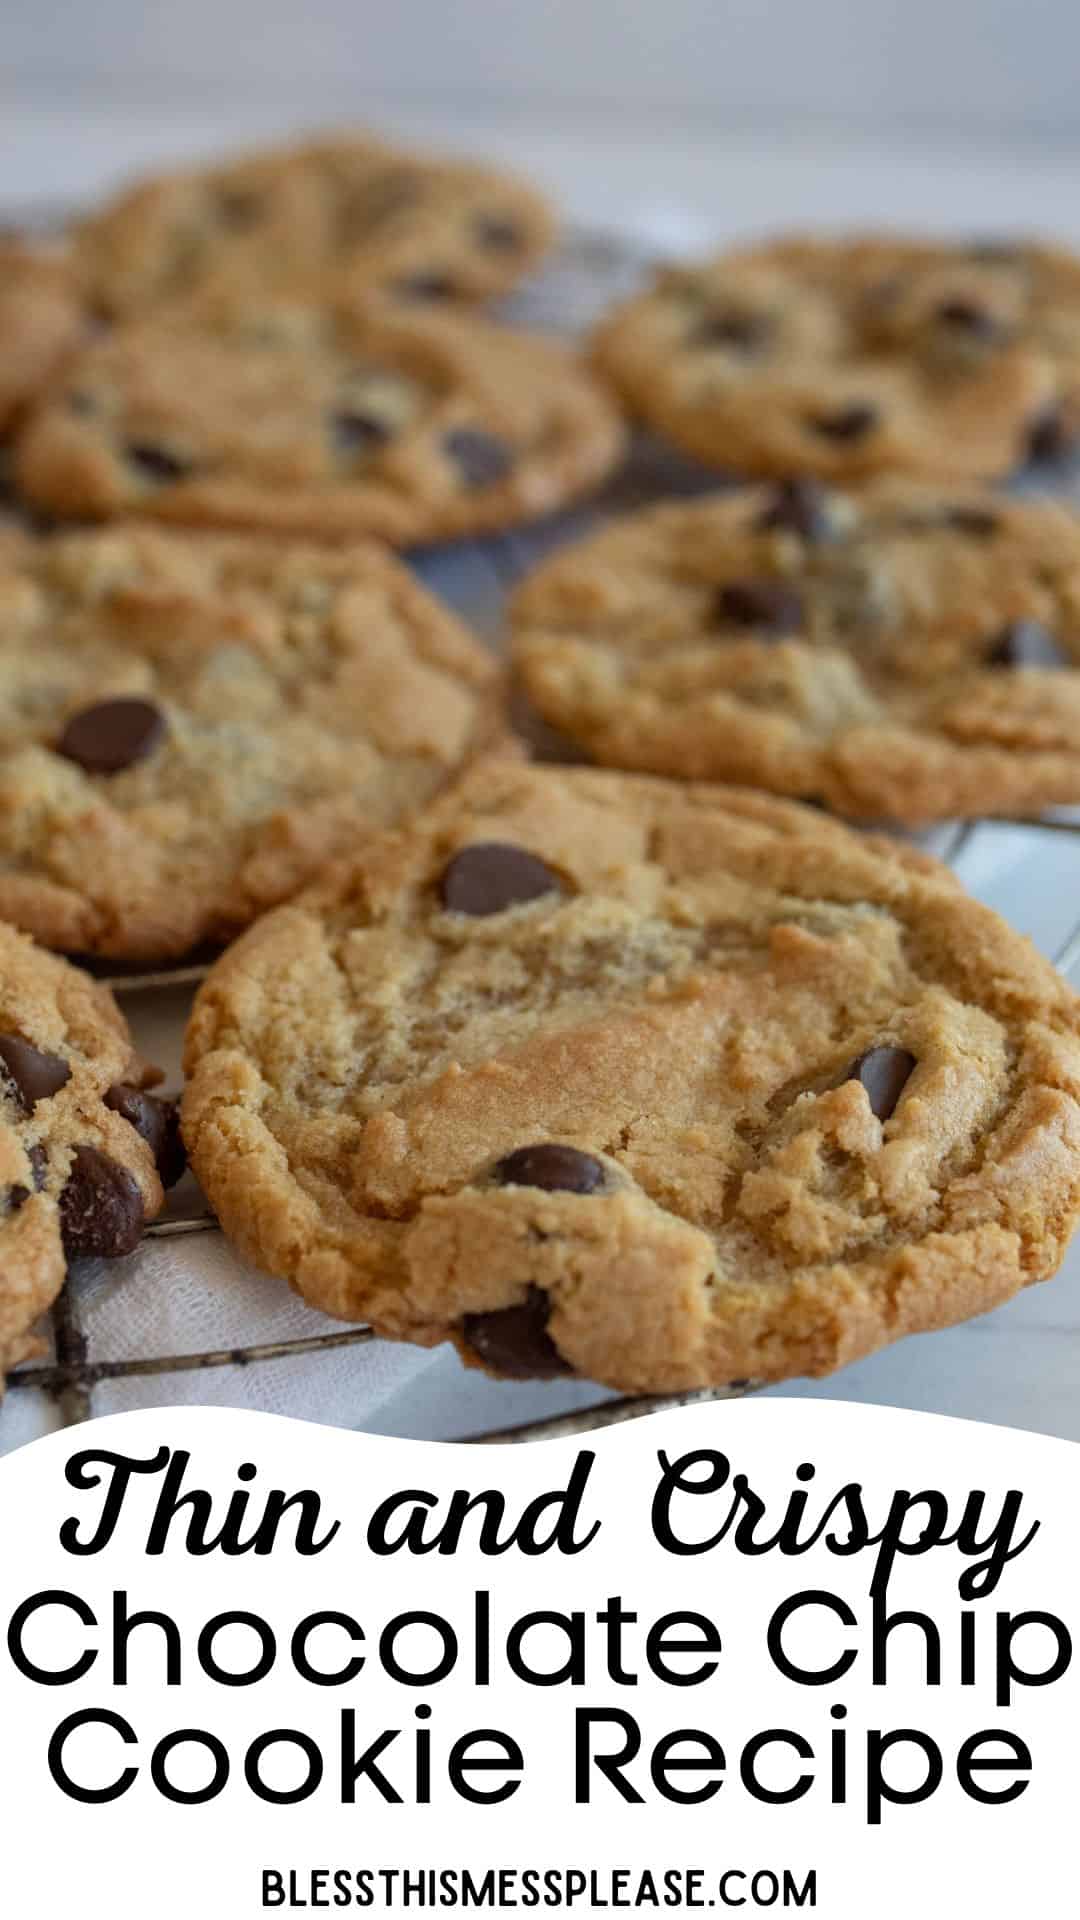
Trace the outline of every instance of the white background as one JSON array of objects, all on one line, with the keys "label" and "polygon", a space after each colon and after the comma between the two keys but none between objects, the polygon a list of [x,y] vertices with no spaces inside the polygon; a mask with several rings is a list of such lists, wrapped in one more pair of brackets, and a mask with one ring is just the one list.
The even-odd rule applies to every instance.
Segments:
[{"label": "white background", "polygon": [[4,92],[62,89],[76,97],[90,89],[114,102],[189,98],[302,100],[307,109],[438,104],[477,110],[531,107],[623,119],[630,109],[707,122],[829,118],[870,127],[930,124],[1015,130],[1032,137],[1074,138],[1077,132],[1076,76],[1080,60],[1080,11],[1067,0],[761,0],[451,0],[190,0],[175,8],[137,0],[4,0]]},{"label": "white background", "polygon": [[[111,1690],[106,1661],[73,1686],[41,1688],[16,1674],[0,1650],[0,1792],[5,1834],[4,1910],[34,1920],[76,1912],[87,1920],[186,1920],[193,1912],[244,1920],[259,1914],[258,1866],[666,1866],[818,1868],[822,1920],[909,1920],[912,1912],[1068,1920],[1074,1915],[1075,1735],[1080,1669],[998,1707],[987,1652],[999,1611],[1052,1610],[1075,1627],[1076,1450],[1060,1442],[882,1410],[759,1403],[667,1415],[599,1436],[585,1512],[603,1531],[582,1556],[484,1559],[465,1547],[453,1557],[373,1559],[363,1545],[368,1517],[381,1497],[400,1488],[505,1488],[513,1513],[535,1494],[565,1485],[577,1450],[568,1442],[491,1454],[344,1435],[231,1412],[144,1413],[25,1449],[0,1464],[0,1525],[20,1550],[0,1557],[0,1629],[23,1598],[43,1588],[75,1589],[106,1619],[113,1589],[128,1589],[130,1607],[165,1609],[183,1627],[187,1663],[182,1691],[164,1687],[158,1629],[135,1632],[131,1685]],[[840,1559],[820,1546],[801,1559],[738,1556],[727,1543],[700,1559],[662,1553],[648,1528],[660,1446],[673,1456],[702,1445],[724,1449],[779,1520],[802,1460],[817,1467],[814,1492],[829,1496],[856,1479],[879,1525],[897,1485],[946,1491],[954,1521],[971,1487],[986,1489],[985,1535],[1008,1487],[1020,1488],[1040,1534],[974,1611],[980,1655],[975,1686],[960,1686],[958,1575],[973,1563],[947,1548],[897,1565],[889,1609],[927,1611],[942,1629],[943,1685],[927,1688],[921,1636],[905,1626],[891,1639],[889,1686],[872,1688],[864,1641],[874,1550]],[[331,1766],[316,1798],[282,1810],[251,1798],[240,1779],[206,1807],[179,1809],[156,1796],[146,1776],[147,1747],[177,1727],[209,1726],[238,1752],[269,1726],[300,1727],[331,1747],[338,1711],[351,1705],[369,1733],[416,1726],[413,1707],[427,1700],[436,1754],[464,1729],[493,1725],[519,1738],[528,1762],[522,1790],[498,1808],[468,1807],[435,1774],[431,1807],[386,1806],[366,1789],[352,1808],[339,1807]],[[60,1518],[85,1511],[88,1531],[101,1507],[98,1494],[73,1494],[61,1480],[61,1459],[86,1443],[150,1457],[163,1441],[193,1450],[192,1482],[228,1499],[241,1459],[258,1463],[258,1487],[316,1485],[343,1529],[326,1554],[303,1561],[282,1547],[271,1560],[190,1558],[172,1540],[163,1560],[141,1552],[152,1501],[142,1480],[114,1547],[92,1559],[72,1560],[55,1542]],[[664,1803],[636,1767],[646,1804],[630,1808],[600,1781],[590,1806],[575,1806],[571,1771],[573,1710],[580,1705],[629,1709],[652,1742],[676,1727],[704,1727],[722,1743],[731,1776],[746,1740],[766,1727],[792,1727],[827,1757],[833,1704],[848,1707],[849,1801],[831,1806],[827,1782],[788,1807],[766,1808],[727,1776],[717,1797],[697,1808]],[[285,1651],[295,1624],[313,1610],[342,1609],[360,1621],[370,1642],[398,1611],[431,1608],[458,1624],[466,1657],[452,1676],[428,1691],[394,1685],[374,1661],[348,1687],[317,1689],[298,1680],[283,1658],[271,1681],[230,1690],[203,1679],[191,1654],[208,1618],[239,1607],[269,1618]],[[698,1687],[664,1686],[635,1661],[640,1683],[618,1688],[603,1673],[601,1629],[593,1628],[590,1674],[584,1687],[532,1688],[507,1675],[496,1630],[532,1608],[597,1610],[614,1593],[647,1624],[669,1610],[694,1609],[718,1623],[724,1647],[715,1674]],[[112,1806],[79,1807],[51,1784],[43,1760],[50,1733],[70,1712],[103,1706],[124,1714],[137,1732],[143,1776]],[[888,1809],[876,1830],[864,1818],[866,1728],[927,1730],[949,1757],[941,1790],[921,1807]],[[847,1645],[865,1648],[840,1683],[806,1687],[782,1678],[767,1657],[764,1626],[782,1598],[810,1588],[844,1595],[861,1623],[851,1632],[817,1609],[789,1644],[807,1666],[825,1667]],[[1011,1728],[1033,1752],[1032,1785],[1011,1807],[981,1808],[960,1793],[953,1768],[960,1743],[981,1728]],[[490,1687],[473,1686],[466,1655],[475,1586],[490,1587],[496,1636]],[[89,1637],[53,1610],[28,1642],[37,1659],[60,1666],[78,1657]],[[116,1737],[86,1735],[70,1755],[87,1786],[117,1778]],[[682,1538],[708,1536],[726,1515],[729,1493],[678,1510]],[[1051,1650],[1036,1628],[1016,1652],[1032,1670],[1044,1669]],[[566,1649],[561,1634],[530,1650],[537,1665],[557,1666]],[[247,1634],[217,1647],[224,1664],[251,1661]],[[329,1669],[348,1653],[338,1635],[312,1651]],[[896,1785],[917,1785],[921,1772],[893,1757]],[[789,1753],[785,1771],[761,1768],[776,1785],[796,1777]]]}]

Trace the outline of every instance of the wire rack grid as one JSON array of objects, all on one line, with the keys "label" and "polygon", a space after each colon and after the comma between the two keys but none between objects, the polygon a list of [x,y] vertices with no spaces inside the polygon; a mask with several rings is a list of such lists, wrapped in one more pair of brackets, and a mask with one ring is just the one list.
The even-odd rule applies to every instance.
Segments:
[{"label": "wire rack grid", "polygon": [[[658,497],[715,489],[722,481],[642,439],[614,483],[590,507],[534,528],[413,557],[419,575],[497,645],[502,605],[509,590],[545,551],[578,534],[597,518]],[[378,1337],[367,1327],[330,1331],[305,1338],[122,1359],[92,1353],[81,1316],[77,1275],[72,1275],[50,1313],[50,1360],[21,1366],[8,1377],[9,1390],[44,1392],[52,1398],[62,1425],[75,1425],[94,1417],[94,1388],[108,1381],[234,1368],[269,1367],[282,1360],[366,1344]],[[583,331],[606,305],[632,290],[655,260],[640,244],[606,233],[571,230],[545,272],[504,306],[502,317],[510,324],[572,337]],[[615,1397],[553,1416],[458,1436],[471,1444],[517,1443],[575,1435],[667,1408],[742,1397],[758,1390],[760,1383],[746,1379],[720,1387],[676,1394]],[[1080,880],[1080,819],[1058,814],[1036,818],[952,823],[929,836],[933,851],[953,866],[978,869],[980,853],[989,836],[1020,833],[1026,848],[1018,864],[1040,858],[1039,842],[1050,836],[1068,835],[1077,847]],[[192,988],[206,975],[206,962],[160,972],[104,975],[123,1003]],[[220,1232],[212,1214],[197,1202],[197,1210],[166,1214],[147,1229],[153,1239]],[[1080,968],[1080,916],[1051,947],[1056,965],[1069,977]],[[540,757],[566,757],[564,745],[533,722],[534,744]]]}]

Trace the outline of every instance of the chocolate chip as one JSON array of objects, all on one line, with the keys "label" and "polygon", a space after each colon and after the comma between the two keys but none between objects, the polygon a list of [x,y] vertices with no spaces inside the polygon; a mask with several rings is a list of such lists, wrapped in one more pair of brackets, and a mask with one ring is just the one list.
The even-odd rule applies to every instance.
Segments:
[{"label": "chocolate chip", "polygon": [[217,204],[219,215],[223,223],[235,231],[248,230],[260,219],[264,208],[263,196],[251,189],[225,188],[219,192]]},{"label": "chocolate chip", "polygon": [[759,351],[767,341],[773,328],[768,316],[734,309],[724,309],[709,314],[695,323],[691,336],[692,343],[705,346],[722,346],[747,354]]},{"label": "chocolate chip", "polygon": [[410,275],[396,283],[395,291],[403,297],[415,300],[442,300],[454,297],[457,289],[452,277],[446,272],[431,270]]},{"label": "chocolate chip", "polygon": [[465,847],[450,860],[443,872],[440,883],[441,901],[447,910],[475,917],[486,917],[561,890],[560,879],[543,860],[512,843],[481,842]]},{"label": "chocolate chip", "polygon": [[117,698],[80,710],[69,719],[56,746],[56,752],[74,762],[90,774],[113,774],[138,762],[153,752],[164,736],[165,724],[160,710],[150,702],[136,698]]},{"label": "chocolate chip", "polygon": [[462,1337],[476,1355],[503,1375],[519,1379],[559,1377],[573,1371],[559,1353],[546,1329],[551,1309],[547,1295],[538,1288],[530,1287],[522,1305],[491,1312],[465,1315],[461,1323]]},{"label": "chocolate chip", "polygon": [[371,451],[387,442],[391,436],[387,423],[371,414],[356,410],[342,410],[332,416],[332,432],[337,451],[346,454]]},{"label": "chocolate chip", "polygon": [[942,302],[935,311],[935,319],[950,331],[973,340],[988,341],[998,337],[1001,331],[999,319],[987,308],[974,301],[954,298]]},{"label": "chocolate chip", "polygon": [[126,1120],[149,1145],[163,1186],[171,1187],[179,1180],[186,1166],[186,1156],[179,1128],[179,1114],[176,1102],[164,1099],[125,1083],[117,1083],[105,1093],[105,1105]]},{"label": "chocolate chip", "polygon": [[180,456],[156,444],[144,442],[129,442],[125,449],[125,456],[129,464],[135,468],[143,478],[161,485],[174,483],[184,478],[189,471],[191,463]]},{"label": "chocolate chip", "polygon": [[879,423],[880,417],[878,408],[870,402],[856,402],[849,403],[830,412],[813,416],[809,423],[814,432],[828,439],[843,442],[858,440],[870,433]]},{"label": "chocolate chip", "polygon": [[1054,636],[1042,624],[1034,620],[1021,620],[1009,624],[997,635],[986,655],[987,664],[1011,668],[1026,667],[1059,668],[1068,663]]},{"label": "chocolate chip", "polygon": [[566,1192],[582,1195],[593,1193],[603,1186],[607,1176],[604,1164],[592,1155],[567,1145],[558,1143],[539,1143],[514,1150],[498,1162],[493,1171],[498,1184],[534,1188],[549,1192]]},{"label": "chocolate chip", "polygon": [[854,1060],[844,1076],[844,1080],[857,1080],[866,1091],[872,1111],[879,1120],[885,1121],[893,1114],[908,1079],[917,1064],[916,1057],[904,1049],[889,1044],[868,1049]]},{"label": "chocolate chip", "polygon": [[[28,1149],[27,1155],[30,1165],[34,1191],[40,1191],[44,1185],[48,1168],[48,1157],[43,1145],[35,1144]],[[31,1189],[19,1183],[11,1188],[9,1196],[10,1212],[18,1212],[31,1196]]]},{"label": "chocolate chip", "polygon": [[1049,409],[1038,416],[1029,426],[1026,450],[1027,457],[1031,462],[1060,463],[1071,457],[1076,452],[1076,440],[1059,409]]},{"label": "chocolate chip", "polygon": [[92,415],[96,409],[96,402],[94,396],[84,390],[75,390],[68,393],[66,397],[66,403],[69,411],[74,415],[82,417]]},{"label": "chocolate chip", "polygon": [[716,622],[754,629],[761,633],[778,636],[796,631],[803,625],[803,607],[800,595],[782,582],[769,579],[751,579],[727,583],[717,591],[713,604],[713,617]]},{"label": "chocolate chip", "polygon": [[474,231],[479,242],[483,247],[493,252],[510,253],[519,251],[523,244],[524,237],[519,224],[507,216],[491,214],[478,215],[474,223]]},{"label": "chocolate chip", "polygon": [[779,486],[755,523],[757,530],[790,532],[810,544],[822,542],[830,537],[829,497],[825,489],[811,479],[792,479]]},{"label": "chocolate chip", "polygon": [[476,430],[464,428],[453,430],[445,435],[443,442],[445,451],[458,468],[465,485],[472,490],[483,488],[503,480],[512,469],[513,456],[506,444],[492,435]]},{"label": "chocolate chip", "polygon": [[942,521],[948,528],[977,539],[992,538],[1000,529],[1000,517],[987,509],[960,505],[945,509],[941,517]]},{"label": "chocolate chip", "polygon": [[79,1145],[74,1149],[69,1175],[60,1197],[59,1208],[63,1245],[69,1255],[119,1256],[131,1252],[142,1236],[144,1213],[140,1188],[131,1174],[92,1145]]},{"label": "chocolate chip", "polygon": [[69,1064],[58,1056],[43,1052],[17,1034],[0,1033],[0,1087],[6,1081],[8,1090],[12,1093],[22,1114],[28,1115],[41,1100],[51,1097],[70,1081],[71,1071]]}]

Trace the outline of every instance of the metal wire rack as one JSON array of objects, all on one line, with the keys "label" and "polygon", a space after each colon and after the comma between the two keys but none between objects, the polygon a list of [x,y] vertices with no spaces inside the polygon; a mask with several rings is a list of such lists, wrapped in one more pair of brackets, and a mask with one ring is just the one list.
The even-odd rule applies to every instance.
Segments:
[{"label": "metal wire rack", "polygon": [[[589,508],[531,529],[413,557],[420,576],[498,645],[500,607],[509,589],[542,554],[605,513],[676,492],[704,491],[723,482],[647,442],[640,442],[614,484]],[[41,1391],[52,1397],[63,1425],[74,1425],[94,1417],[94,1388],[109,1381],[232,1368],[265,1367],[298,1356],[366,1345],[377,1337],[368,1327],[329,1331],[306,1338],[124,1359],[92,1355],[81,1317],[77,1285],[67,1284],[51,1311],[51,1359],[14,1370],[6,1384],[11,1391]],[[571,336],[585,328],[608,303],[633,289],[653,260],[643,247],[609,234],[571,230],[545,273],[505,305],[502,317],[509,323]],[[623,1396],[516,1425],[460,1436],[471,1445],[503,1444],[572,1436],[668,1408],[743,1397],[758,1390],[760,1382],[740,1380],[718,1388],[664,1395]],[[932,850],[954,867],[971,856],[977,838],[1013,828],[1030,837],[1033,859],[1042,835],[1070,835],[1078,844],[1077,876],[1080,880],[1080,818],[1056,815],[952,823],[931,836]],[[113,973],[96,968],[122,1001],[194,988],[208,971],[210,956],[171,970]],[[220,1232],[211,1212],[167,1214],[149,1227],[148,1236],[155,1239]],[[1080,966],[1080,916],[1055,948],[1054,963],[1068,976]],[[561,744],[538,726],[534,743],[541,757],[567,757]]]}]

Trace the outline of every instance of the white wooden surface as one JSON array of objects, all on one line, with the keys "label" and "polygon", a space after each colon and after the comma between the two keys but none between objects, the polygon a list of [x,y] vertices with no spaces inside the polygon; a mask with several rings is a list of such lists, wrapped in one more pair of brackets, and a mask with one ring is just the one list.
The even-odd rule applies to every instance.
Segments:
[{"label": "white wooden surface", "polygon": [[[883,136],[692,131],[664,135],[635,124],[604,130],[586,117],[410,112],[395,117],[405,132],[496,153],[536,171],[579,218],[647,228],[667,247],[788,222],[873,220],[987,231],[1034,226],[1080,239],[1077,165],[1069,153],[996,138],[903,140]],[[1001,1312],[952,1332],[911,1340],[820,1385],[799,1384],[781,1391],[882,1402],[1002,1422],[1080,1440],[1080,1243],[1056,1283],[1030,1292]],[[281,110],[204,106],[197,112],[132,104],[126,109],[66,105],[55,91],[34,105],[26,95],[2,122],[3,194],[7,202],[85,196],[135,166],[170,155],[226,145],[288,122]],[[964,872],[968,882],[1052,954],[1080,910],[1080,841],[1048,840],[1040,859],[1032,860],[1029,842],[993,829],[976,837]],[[385,1403],[371,1428],[427,1438],[461,1433],[540,1414],[588,1395],[588,1388],[504,1387],[465,1373],[448,1353],[425,1369],[421,1385]],[[1034,36],[1042,7],[1024,10]]]}]

